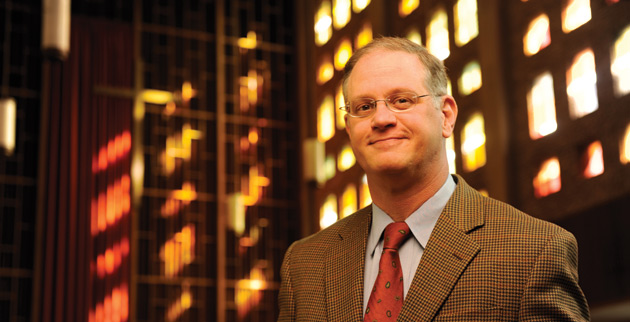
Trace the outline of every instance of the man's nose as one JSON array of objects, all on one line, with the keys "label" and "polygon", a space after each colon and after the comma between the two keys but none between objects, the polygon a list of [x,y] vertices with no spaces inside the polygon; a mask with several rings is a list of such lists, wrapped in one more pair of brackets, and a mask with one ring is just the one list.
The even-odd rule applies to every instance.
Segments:
[{"label": "man's nose", "polygon": [[378,100],[376,104],[374,115],[372,115],[372,128],[384,128],[396,125],[397,120],[395,112],[391,111],[389,107],[386,104],[388,103],[384,100]]}]

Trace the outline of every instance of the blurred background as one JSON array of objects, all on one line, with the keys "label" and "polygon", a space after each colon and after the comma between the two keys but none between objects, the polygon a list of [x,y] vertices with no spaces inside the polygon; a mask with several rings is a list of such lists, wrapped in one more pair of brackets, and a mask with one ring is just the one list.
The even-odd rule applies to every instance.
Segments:
[{"label": "blurred background", "polygon": [[343,126],[341,83],[342,70],[351,53],[379,35],[403,36],[424,45],[447,64],[451,90],[460,112],[454,137],[448,141],[450,168],[488,196],[505,201],[533,215],[559,224],[575,234],[580,245],[580,283],[590,303],[594,321],[630,321],[630,45],[630,2],[625,0],[313,0],[152,0],[1,0],[0,17],[0,321],[276,321],[279,269],[289,243],[318,231],[371,202],[364,174],[356,163]]}]

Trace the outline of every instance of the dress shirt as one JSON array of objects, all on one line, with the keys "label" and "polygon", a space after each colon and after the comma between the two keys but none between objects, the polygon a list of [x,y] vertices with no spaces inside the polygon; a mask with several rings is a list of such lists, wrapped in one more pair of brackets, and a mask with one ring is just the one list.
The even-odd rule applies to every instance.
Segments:
[{"label": "dress shirt", "polygon": [[[403,243],[398,251],[403,273],[403,294],[405,297],[409,289],[422,255],[433,229],[442,211],[457,186],[453,178],[450,174],[442,187],[429,199],[409,216],[405,221],[409,226],[413,236]],[[363,312],[365,312],[370,295],[379,270],[379,263],[383,247],[383,233],[386,226],[390,223],[394,222],[391,217],[376,205],[372,203],[372,221],[370,231],[367,242],[365,264],[364,291]]]}]

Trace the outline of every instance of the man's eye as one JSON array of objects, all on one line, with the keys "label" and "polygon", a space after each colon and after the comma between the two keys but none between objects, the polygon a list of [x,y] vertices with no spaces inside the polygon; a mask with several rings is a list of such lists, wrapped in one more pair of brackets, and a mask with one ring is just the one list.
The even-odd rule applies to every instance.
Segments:
[{"label": "man's eye", "polygon": [[398,98],[393,99],[393,104],[406,104],[411,102],[411,99],[407,97],[396,97]]},{"label": "man's eye", "polygon": [[366,111],[371,109],[371,105],[369,104],[360,104],[355,107],[355,111]]}]

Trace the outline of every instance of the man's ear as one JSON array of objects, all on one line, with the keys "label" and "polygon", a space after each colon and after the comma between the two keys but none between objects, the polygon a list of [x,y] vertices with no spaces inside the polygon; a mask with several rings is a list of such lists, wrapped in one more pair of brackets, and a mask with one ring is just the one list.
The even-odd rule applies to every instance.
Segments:
[{"label": "man's ear", "polygon": [[458,112],[458,108],[455,100],[452,96],[448,95],[444,95],[442,98],[441,111],[444,117],[443,121],[442,130],[443,137],[447,138],[451,136],[453,132]]}]

